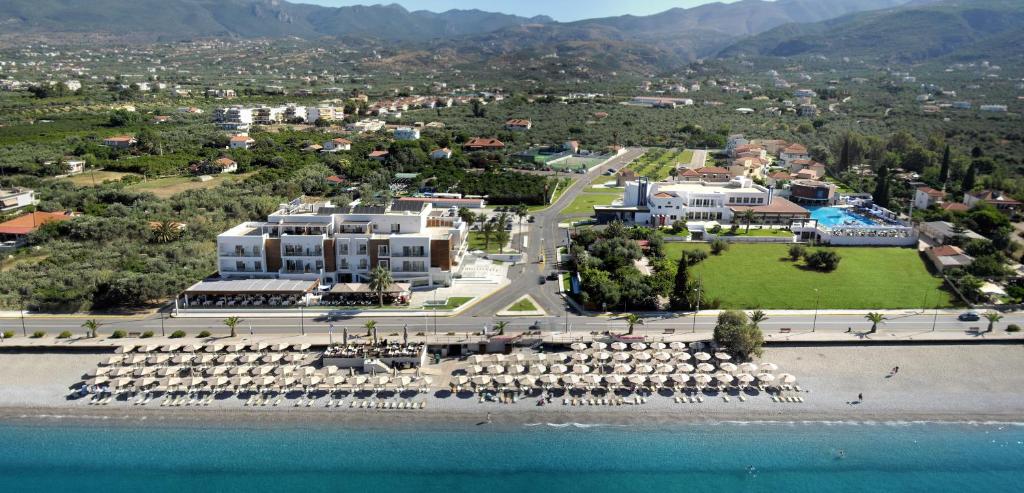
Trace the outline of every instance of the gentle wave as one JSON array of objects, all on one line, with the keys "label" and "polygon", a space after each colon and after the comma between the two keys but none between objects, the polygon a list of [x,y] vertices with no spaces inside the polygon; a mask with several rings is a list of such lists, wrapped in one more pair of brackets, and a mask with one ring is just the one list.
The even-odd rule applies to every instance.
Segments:
[{"label": "gentle wave", "polygon": [[523,426],[530,427],[545,426],[555,428],[578,428],[583,429],[605,427],[628,427],[631,425],[604,423],[580,423],[576,422],[562,423],[553,423],[548,422],[544,423],[527,423]]}]

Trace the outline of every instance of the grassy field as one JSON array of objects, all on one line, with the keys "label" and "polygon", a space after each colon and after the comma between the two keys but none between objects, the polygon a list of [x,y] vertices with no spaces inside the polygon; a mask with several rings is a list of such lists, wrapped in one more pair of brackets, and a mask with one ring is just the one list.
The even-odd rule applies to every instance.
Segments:
[{"label": "grassy field", "polygon": [[132,190],[140,192],[150,192],[160,198],[168,198],[179,193],[189,190],[206,189],[216,187],[223,183],[233,181],[239,181],[250,175],[248,174],[229,174],[215,176],[212,180],[201,182],[193,179],[195,177],[185,176],[173,177],[154,179],[138,183],[129,187]]},{"label": "grassy field", "polygon": [[[570,176],[566,178],[561,178],[559,183],[551,198],[551,203],[556,202],[564,193],[568,188],[572,186],[578,178],[577,176]],[[548,208],[551,204],[545,204],[543,205],[532,205],[528,206],[528,211],[534,212]]]},{"label": "grassy field", "polygon": [[593,215],[593,205],[607,205],[612,203],[613,201],[622,197],[622,191],[608,192],[597,192],[585,191],[577,196],[566,208],[561,211],[561,214],[568,215]]},{"label": "grassy field", "polygon": [[473,299],[473,297],[450,297],[447,300],[447,304],[439,309],[452,310],[459,307]]},{"label": "grassy field", "polygon": [[98,170],[100,171],[87,171],[81,174],[65,178],[77,186],[92,186],[101,184],[106,181],[119,181],[126,176],[133,175],[131,173],[108,171]]},{"label": "grassy field", "polygon": [[[723,308],[815,309],[816,296],[820,296],[819,308],[886,309],[954,306],[953,294],[941,289],[942,281],[929,273],[924,262],[916,250],[905,248],[842,247],[833,249],[843,258],[837,270],[828,274],[804,269],[802,262],[794,263],[787,258],[788,245],[731,244],[729,250],[718,256],[712,256],[691,269],[691,276],[699,275],[709,298],[720,298]],[[665,248],[674,266],[683,250],[706,249],[706,244],[668,243]]]},{"label": "grassy field", "polygon": [[508,308],[508,311],[515,312],[531,312],[539,310],[528,298],[524,297],[519,300]]},{"label": "grassy field", "polygon": [[787,230],[773,229],[767,229],[751,228],[748,233],[745,226],[741,224],[735,234],[729,233],[727,228],[722,234],[726,236],[776,237],[782,237],[793,236],[792,232]]},{"label": "grassy field", "polygon": [[490,240],[489,245],[486,249],[484,235],[478,231],[472,231],[469,233],[468,244],[468,249],[471,251],[484,251],[488,253],[499,253],[499,245],[496,239],[496,235],[492,234]]}]

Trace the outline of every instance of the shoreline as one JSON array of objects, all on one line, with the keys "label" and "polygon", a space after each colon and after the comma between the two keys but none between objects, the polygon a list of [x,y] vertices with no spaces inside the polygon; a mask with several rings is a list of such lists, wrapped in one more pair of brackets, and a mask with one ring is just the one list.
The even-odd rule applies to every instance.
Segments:
[{"label": "shoreline", "polygon": [[838,425],[859,426],[937,424],[962,425],[1024,426],[1024,420],[1019,413],[984,413],[978,414],[901,412],[840,414],[819,412],[796,412],[783,415],[764,416],[754,412],[740,413],[725,412],[695,413],[684,408],[677,412],[658,410],[634,412],[518,410],[514,412],[491,412],[494,422],[486,423],[487,409],[476,412],[452,411],[347,411],[304,409],[293,412],[276,412],[271,410],[215,409],[172,410],[168,409],[97,410],[54,407],[0,407],[0,423],[27,426],[47,426],[51,425],[192,428],[204,429],[213,428],[246,429],[304,427],[309,425],[338,427],[369,431],[392,430],[461,430],[494,431],[546,426],[557,428],[574,426],[579,428],[604,427],[657,428],[682,426],[757,425]]}]

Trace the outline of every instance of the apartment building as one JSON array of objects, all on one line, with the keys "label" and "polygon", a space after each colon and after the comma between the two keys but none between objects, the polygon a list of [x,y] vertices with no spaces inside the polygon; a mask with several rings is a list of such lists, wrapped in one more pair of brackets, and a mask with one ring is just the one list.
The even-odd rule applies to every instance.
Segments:
[{"label": "apartment building", "polygon": [[0,188],[0,212],[6,212],[11,211],[32,205],[37,203],[33,190],[20,187],[12,188]]},{"label": "apartment building", "polygon": [[468,226],[458,216],[455,209],[437,209],[427,202],[396,201],[384,206],[356,205],[341,207],[329,203],[303,204],[294,201],[283,205],[264,222],[245,222],[219,235],[217,240],[219,271],[222,278],[270,278],[300,280],[316,280],[325,285],[353,282],[367,282],[372,268],[382,266],[390,270],[395,280],[421,286],[450,283],[467,250]]}]

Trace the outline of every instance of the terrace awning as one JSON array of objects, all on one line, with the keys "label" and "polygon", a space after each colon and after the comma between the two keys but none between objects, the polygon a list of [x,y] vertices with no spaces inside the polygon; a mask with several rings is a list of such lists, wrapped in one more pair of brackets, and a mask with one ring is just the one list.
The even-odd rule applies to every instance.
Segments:
[{"label": "terrace awning", "polygon": [[202,295],[217,295],[222,296],[244,294],[275,294],[292,295],[309,293],[315,290],[319,284],[318,280],[257,279],[217,279],[199,281],[186,290],[184,294],[191,296]]},{"label": "terrace awning", "polygon": [[[331,294],[375,294],[376,292],[370,288],[369,284],[365,283],[338,283],[333,286],[330,291]],[[403,294],[410,292],[410,284],[404,283],[393,283],[383,292],[387,294]]]}]

